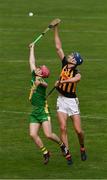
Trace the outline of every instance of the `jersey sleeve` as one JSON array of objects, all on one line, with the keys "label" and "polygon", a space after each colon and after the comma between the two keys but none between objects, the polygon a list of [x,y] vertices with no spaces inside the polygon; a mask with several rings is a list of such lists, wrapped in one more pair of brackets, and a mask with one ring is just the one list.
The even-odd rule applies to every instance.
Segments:
[{"label": "jersey sleeve", "polygon": [[35,71],[33,70],[31,74],[33,79],[35,76]]},{"label": "jersey sleeve", "polygon": [[68,64],[66,56],[64,56],[64,58],[62,60],[62,68],[66,65]]},{"label": "jersey sleeve", "polygon": [[80,71],[77,67],[74,71],[75,75],[79,73],[80,75]]},{"label": "jersey sleeve", "polygon": [[36,79],[41,82],[44,82],[48,84],[48,82],[47,78],[38,77],[36,78],[35,76],[35,82],[36,80]]},{"label": "jersey sleeve", "polygon": [[32,84],[34,82],[36,78],[34,69],[31,74],[32,77],[31,82]]}]

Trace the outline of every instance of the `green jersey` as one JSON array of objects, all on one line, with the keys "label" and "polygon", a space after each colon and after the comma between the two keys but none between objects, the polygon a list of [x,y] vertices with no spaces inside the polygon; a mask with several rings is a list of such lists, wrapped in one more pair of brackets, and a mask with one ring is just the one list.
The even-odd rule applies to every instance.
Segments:
[{"label": "green jersey", "polygon": [[31,107],[33,108],[31,113],[29,117],[29,122],[32,123],[43,123],[44,121],[48,121],[50,118],[48,106],[46,99],[46,87],[42,86],[41,84],[37,86],[36,87],[36,82],[35,84],[36,80],[37,80],[41,82],[45,82],[47,81],[42,78],[37,76],[35,76],[35,72],[33,70],[32,74],[31,85],[31,89],[30,93],[29,98],[30,101],[33,106]]},{"label": "green jersey", "polygon": [[32,72],[31,87],[30,96],[29,94],[29,99],[32,105],[37,107],[41,107],[45,106],[46,96],[46,87],[45,87],[41,85],[36,86],[35,81],[38,80],[41,82],[45,82],[44,81],[46,82],[46,80],[45,80],[41,77],[35,76],[35,72],[33,70]]}]

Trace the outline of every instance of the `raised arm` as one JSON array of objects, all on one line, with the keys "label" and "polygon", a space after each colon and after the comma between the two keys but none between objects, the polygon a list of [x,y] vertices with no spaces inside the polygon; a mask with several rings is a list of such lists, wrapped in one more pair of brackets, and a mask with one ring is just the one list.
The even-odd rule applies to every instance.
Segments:
[{"label": "raised arm", "polygon": [[35,60],[34,49],[34,43],[33,43],[29,45],[30,51],[29,57],[29,61],[31,72],[34,70],[36,70]]},{"label": "raised arm", "polygon": [[62,48],[62,44],[60,39],[58,30],[58,26],[55,26],[54,29],[54,38],[56,50],[58,55],[61,60],[64,58],[64,53]]},{"label": "raised arm", "polygon": [[68,78],[70,79],[60,81],[61,85],[63,83],[71,83],[69,82],[74,83],[79,82],[81,79],[81,74],[79,73],[74,76],[76,77]]}]

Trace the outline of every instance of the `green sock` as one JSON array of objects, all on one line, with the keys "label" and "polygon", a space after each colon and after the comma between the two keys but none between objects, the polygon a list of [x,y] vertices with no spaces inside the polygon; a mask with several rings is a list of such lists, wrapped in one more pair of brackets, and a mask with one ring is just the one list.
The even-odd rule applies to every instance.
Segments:
[{"label": "green sock", "polygon": [[59,142],[59,146],[62,146],[64,143],[63,142]]}]

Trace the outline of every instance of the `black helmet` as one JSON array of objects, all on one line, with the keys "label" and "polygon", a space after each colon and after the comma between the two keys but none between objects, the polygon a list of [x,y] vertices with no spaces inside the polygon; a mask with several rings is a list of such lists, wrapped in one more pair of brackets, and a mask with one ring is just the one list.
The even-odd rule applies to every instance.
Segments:
[{"label": "black helmet", "polygon": [[76,52],[72,53],[72,54],[75,59],[77,63],[76,65],[81,65],[83,63],[83,59],[79,53],[77,52]]}]

